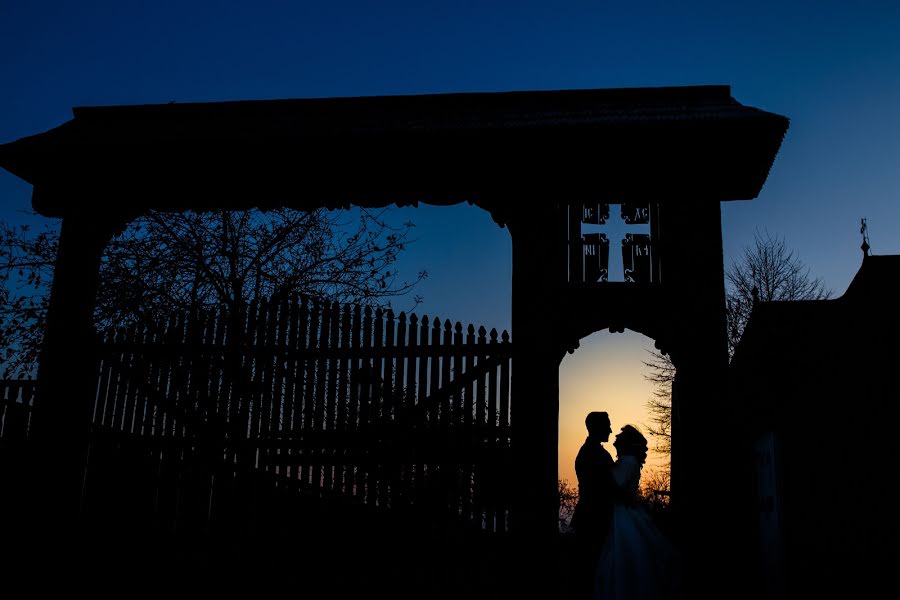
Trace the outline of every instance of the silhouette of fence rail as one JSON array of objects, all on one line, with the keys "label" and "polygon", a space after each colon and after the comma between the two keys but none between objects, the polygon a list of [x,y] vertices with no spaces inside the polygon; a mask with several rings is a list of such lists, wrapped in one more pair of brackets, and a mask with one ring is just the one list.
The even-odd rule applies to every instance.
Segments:
[{"label": "silhouette of fence rail", "polygon": [[446,520],[498,533],[507,530],[507,468],[510,428],[509,382],[511,346],[508,335],[425,317],[297,297],[255,301],[237,315],[223,309],[207,316],[176,315],[161,325],[133,325],[108,334],[101,344],[92,441],[83,504],[95,512],[140,511],[158,524],[180,528],[208,527],[210,522],[259,520],[267,494],[300,492],[310,497],[411,513],[423,521]]}]

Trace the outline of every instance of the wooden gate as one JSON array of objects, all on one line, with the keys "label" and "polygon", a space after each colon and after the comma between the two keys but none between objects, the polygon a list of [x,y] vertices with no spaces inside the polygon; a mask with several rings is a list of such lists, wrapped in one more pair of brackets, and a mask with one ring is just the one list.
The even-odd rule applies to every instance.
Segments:
[{"label": "wooden gate", "polygon": [[510,336],[427,317],[295,297],[254,302],[235,316],[223,309],[213,315],[175,316],[162,326],[133,326],[112,333],[103,341],[94,416],[94,436],[88,468],[85,505],[106,512],[125,505],[149,515],[159,524],[176,528],[209,527],[221,522],[257,525],[271,513],[264,507],[272,493],[402,512],[431,525],[458,525],[496,532],[506,531],[508,522],[507,466],[510,436]]}]

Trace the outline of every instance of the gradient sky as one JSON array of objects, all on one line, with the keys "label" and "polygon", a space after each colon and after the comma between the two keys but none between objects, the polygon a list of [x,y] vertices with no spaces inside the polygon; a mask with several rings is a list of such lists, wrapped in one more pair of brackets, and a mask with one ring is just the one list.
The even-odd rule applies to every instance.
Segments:
[{"label": "gradient sky", "polygon": [[[737,101],[788,116],[792,125],[766,185],[757,200],[723,205],[726,265],[759,230],[783,236],[809,266],[839,296],[861,263],[859,218],[867,217],[873,254],[900,254],[900,2],[676,2],[501,2],[390,2],[271,2],[103,1],[56,2],[0,0],[0,143],[46,130],[70,119],[72,106],[399,94],[713,84],[729,84]],[[399,266],[406,275],[427,267],[432,277],[417,291],[426,298],[419,312],[501,328],[509,327],[510,249],[508,234],[472,206],[406,209],[397,218],[414,220],[418,240]],[[637,421],[648,391],[640,376],[641,347],[651,345],[644,337],[596,334],[562,364],[561,474],[571,479],[570,460],[583,438],[583,414],[596,407],[611,410],[614,426]],[[0,217],[13,221],[28,219],[19,212],[30,207],[30,186],[0,170]],[[704,231],[685,231],[703,244]]]}]

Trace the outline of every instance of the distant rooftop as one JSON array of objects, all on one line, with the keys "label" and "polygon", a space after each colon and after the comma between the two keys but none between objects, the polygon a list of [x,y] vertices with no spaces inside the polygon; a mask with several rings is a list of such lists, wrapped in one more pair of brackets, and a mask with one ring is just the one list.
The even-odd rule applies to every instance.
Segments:
[{"label": "distant rooftop", "polygon": [[[896,303],[900,289],[900,255],[866,255],[862,264],[844,294],[840,298],[824,300],[759,302],[755,305],[735,354],[734,362],[749,360],[772,363],[790,364],[785,357],[795,357],[813,354],[821,349],[826,340],[852,337],[854,331],[867,335],[865,329],[879,329],[897,321]],[[850,351],[858,350],[850,344]]]}]

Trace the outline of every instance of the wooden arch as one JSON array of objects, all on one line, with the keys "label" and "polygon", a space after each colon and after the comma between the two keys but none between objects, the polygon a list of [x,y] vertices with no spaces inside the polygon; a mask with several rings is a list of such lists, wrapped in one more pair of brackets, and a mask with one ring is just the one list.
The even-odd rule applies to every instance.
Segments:
[{"label": "wooden arch", "polygon": [[[788,126],[787,118],[737,103],[728,86],[685,87],[316,99],[76,108],[71,120],[50,131],[0,145],[0,166],[33,185],[33,206],[38,213],[63,220],[38,392],[41,404],[37,430],[61,479],[55,499],[61,515],[74,514],[87,439],[95,341],[91,318],[101,254],[107,241],[132,218],[149,210],[169,211],[290,207],[301,209],[470,202],[490,212],[496,223],[510,228],[513,244],[512,334],[515,342],[512,396],[517,503],[513,526],[522,538],[544,547],[557,528],[556,471],[559,357],[573,341],[597,328],[630,327],[654,337],[678,355],[677,401],[681,413],[673,476],[684,519],[707,554],[719,547],[715,518],[701,502],[718,469],[705,452],[709,439],[694,445],[692,436],[713,426],[724,400],[725,330],[720,201],[753,199],[759,194]],[[651,289],[570,285],[559,266],[564,243],[561,210],[587,201],[655,203],[659,208],[667,263],[665,279]]]}]

